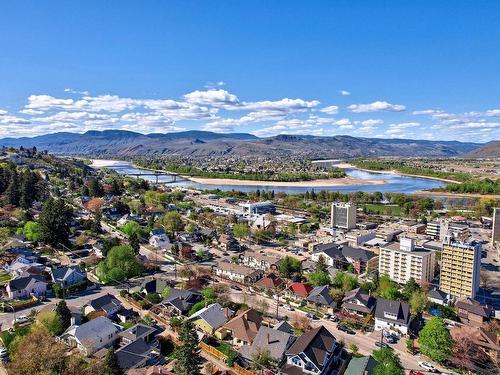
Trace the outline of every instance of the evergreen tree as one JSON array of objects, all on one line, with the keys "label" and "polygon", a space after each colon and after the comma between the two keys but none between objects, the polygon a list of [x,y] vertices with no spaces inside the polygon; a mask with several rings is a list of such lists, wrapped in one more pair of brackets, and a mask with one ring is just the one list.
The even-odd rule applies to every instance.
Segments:
[{"label": "evergreen tree", "polygon": [[137,232],[133,232],[129,237],[129,243],[132,248],[137,255],[139,253],[140,247],[139,237]]},{"label": "evergreen tree", "polygon": [[11,172],[10,176],[9,183],[5,192],[7,199],[8,203],[12,205],[17,206],[19,205],[20,199],[19,184],[17,171],[15,169]]},{"label": "evergreen tree", "polygon": [[114,349],[112,348],[110,349],[109,349],[106,355],[104,360],[104,364],[103,375],[124,375],[124,373],[122,369],[121,369],[119,365],[118,358]]},{"label": "evergreen tree", "polygon": [[33,203],[36,199],[36,189],[37,179],[36,174],[28,170],[27,170],[21,175],[20,190],[19,192],[20,196],[20,206],[25,209],[30,208]]},{"label": "evergreen tree", "polygon": [[181,342],[181,345],[177,347],[174,356],[176,360],[173,373],[181,375],[200,375],[201,359],[199,346],[199,340],[193,324],[191,321],[186,320],[183,323],[179,333],[179,338]]},{"label": "evergreen tree", "polygon": [[67,244],[70,232],[70,225],[73,215],[72,211],[65,203],[62,199],[49,198],[44,204],[42,211],[39,218],[39,222],[41,231],[41,240],[46,243],[57,247],[60,244]]},{"label": "evergreen tree", "polygon": [[56,315],[58,318],[61,324],[62,330],[61,334],[68,328],[71,326],[71,312],[68,307],[66,303],[66,301],[62,300],[56,306]]}]

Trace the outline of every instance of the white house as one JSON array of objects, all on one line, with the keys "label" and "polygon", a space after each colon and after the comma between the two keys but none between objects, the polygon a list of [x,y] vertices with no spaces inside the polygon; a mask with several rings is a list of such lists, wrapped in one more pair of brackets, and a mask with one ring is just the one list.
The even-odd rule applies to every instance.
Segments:
[{"label": "white house", "polygon": [[111,346],[117,340],[120,329],[112,321],[105,317],[98,317],[80,325],[71,325],[60,337],[60,339],[72,347],[77,347],[80,351],[86,355],[90,355],[103,348]]},{"label": "white house", "polygon": [[16,279],[10,280],[7,285],[6,290],[9,297],[11,299],[27,298],[31,295],[38,297],[44,295],[47,289],[47,284],[42,276],[36,275],[32,275],[28,276],[22,277]]},{"label": "white house", "polygon": [[409,304],[399,301],[395,301],[378,298],[375,311],[375,330],[379,331],[384,330],[394,330],[400,332],[407,335],[411,320],[409,308]]},{"label": "white house", "polygon": [[263,277],[264,270],[259,269],[255,269],[247,267],[242,265],[226,262],[219,262],[215,267],[214,265],[213,271],[217,276],[234,281],[244,284],[250,284],[255,282]]}]

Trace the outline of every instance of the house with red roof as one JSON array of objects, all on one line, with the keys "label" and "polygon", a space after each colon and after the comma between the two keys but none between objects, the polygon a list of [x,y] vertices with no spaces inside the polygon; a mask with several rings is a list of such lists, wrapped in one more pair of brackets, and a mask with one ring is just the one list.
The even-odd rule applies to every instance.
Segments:
[{"label": "house with red roof", "polygon": [[285,297],[288,298],[298,300],[303,300],[307,298],[310,293],[313,289],[314,288],[310,285],[305,283],[299,282],[291,282],[287,287],[285,291]]},{"label": "house with red roof", "polygon": [[253,286],[264,289],[282,289],[284,284],[284,281],[278,276],[272,273],[271,273],[256,282]]}]

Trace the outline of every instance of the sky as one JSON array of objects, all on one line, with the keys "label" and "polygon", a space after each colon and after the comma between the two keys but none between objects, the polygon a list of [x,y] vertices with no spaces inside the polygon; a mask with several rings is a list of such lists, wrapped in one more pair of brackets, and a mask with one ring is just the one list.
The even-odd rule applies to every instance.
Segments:
[{"label": "sky", "polygon": [[359,137],[400,138],[485,142],[500,138],[500,1],[424,1],[342,0],[317,1],[240,1],[140,0],[31,1],[18,0],[2,3],[0,11],[0,137],[34,136],[62,131],[81,133],[90,130],[121,129],[147,133],[198,129],[219,132],[247,132],[263,137],[279,134],[348,135]]}]

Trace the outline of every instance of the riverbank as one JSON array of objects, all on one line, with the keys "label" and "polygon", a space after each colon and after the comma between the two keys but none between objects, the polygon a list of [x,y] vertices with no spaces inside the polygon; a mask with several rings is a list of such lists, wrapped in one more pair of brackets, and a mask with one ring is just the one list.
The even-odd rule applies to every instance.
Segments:
[{"label": "riverbank", "polygon": [[403,176],[412,177],[423,178],[433,180],[440,181],[448,183],[460,184],[461,182],[459,181],[447,179],[437,177],[421,175],[403,173],[396,170],[372,170],[368,169],[360,168],[354,165],[347,163],[339,163],[332,166],[337,167],[343,169],[350,168],[371,173],[377,173],[381,174],[386,173]]},{"label": "riverbank", "polygon": [[461,198],[487,198],[500,199],[500,195],[496,194],[487,194],[465,193],[455,193],[444,191],[433,191],[421,190],[413,193],[414,195],[423,196],[438,197]]},{"label": "riverbank", "polygon": [[296,181],[292,182],[280,181],[268,181],[246,180],[230,179],[208,178],[198,177],[182,176],[182,178],[201,184],[212,185],[231,185],[258,186],[292,187],[309,187],[313,188],[316,187],[339,186],[362,185],[381,185],[385,184],[385,180],[376,180],[360,179],[348,177],[333,179],[320,179],[308,181]]}]

